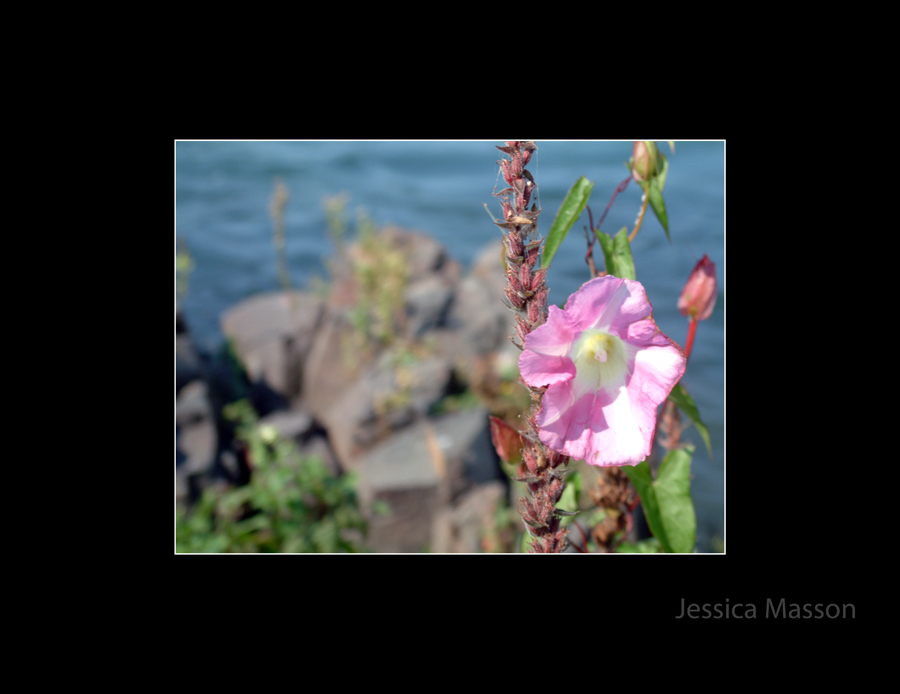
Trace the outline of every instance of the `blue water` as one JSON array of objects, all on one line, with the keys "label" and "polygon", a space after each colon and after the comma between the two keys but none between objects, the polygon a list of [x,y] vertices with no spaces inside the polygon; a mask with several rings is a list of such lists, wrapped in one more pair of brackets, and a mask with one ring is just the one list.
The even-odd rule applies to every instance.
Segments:
[{"label": "blue water", "polygon": [[[287,255],[291,281],[296,286],[305,287],[316,277],[327,279],[326,261],[332,252],[321,199],[347,191],[350,213],[360,206],[377,225],[389,223],[429,233],[447,247],[451,255],[467,267],[487,243],[502,238],[483,207],[485,202],[495,217],[500,215],[499,205],[490,193],[507,185],[498,175],[499,141],[457,142],[186,142],[176,142],[176,238],[188,248],[194,264],[182,310],[196,342],[207,350],[215,350],[223,339],[218,325],[221,312],[249,295],[279,288],[269,208],[274,176],[283,179],[291,195],[285,213]],[[724,146],[723,142],[677,142],[674,155],[664,142],[660,147],[671,163],[664,194],[672,243],[650,211],[632,245],[638,280],[645,284],[659,328],[683,347],[688,323],[676,310],[677,297],[692,268],[705,252],[716,265],[719,284],[718,300],[711,319],[700,323],[683,385],[689,390],[710,432],[713,450],[712,461],[695,429],[689,429],[684,437],[697,443],[693,466],[692,491],[697,508],[699,548],[711,550],[713,537],[724,538]],[[528,167],[539,186],[540,228],[545,234],[569,188],[581,174],[595,182],[589,205],[598,221],[615,188],[628,174],[623,164],[631,155],[632,142],[537,141],[538,151]],[[588,223],[586,212],[558,251],[547,279],[552,303],[561,304],[588,278],[582,227]],[[631,230],[641,203],[641,190],[633,182],[616,199],[602,227],[610,235],[626,224]],[[602,254],[595,243],[594,259],[602,269]]]}]

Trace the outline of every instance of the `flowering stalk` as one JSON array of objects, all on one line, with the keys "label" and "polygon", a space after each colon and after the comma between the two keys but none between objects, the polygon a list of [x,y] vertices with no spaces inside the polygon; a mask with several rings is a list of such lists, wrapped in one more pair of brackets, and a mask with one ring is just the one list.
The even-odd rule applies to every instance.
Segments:
[{"label": "flowering stalk", "polygon": [[[507,187],[493,195],[501,200],[504,221],[494,222],[504,230],[507,287],[505,293],[507,306],[516,312],[516,332],[520,342],[511,337],[514,344],[521,349],[527,336],[547,320],[546,302],[548,290],[545,280],[547,270],[538,264],[542,239],[537,238],[537,218],[540,213],[535,202],[528,209],[537,188],[531,173],[524,168],[537,148],[531,141],[508,141],[499,149],[511,158],[498,161]],[[541,413],[543,395],[547,388],[526,385],[532,396],[531,412],[525,417],[529,430],[522,434],[524,442],[522,451],[524,474],[519,481],[525,481],[531,498],[519,498],[519,511],[533,539],[530,553],[561,553],[567,545],[566,528],[560,527],[560,512],[555,508],[566,485],[563,479],[568,456],[550,449],[540,441],[536,417]]]}]

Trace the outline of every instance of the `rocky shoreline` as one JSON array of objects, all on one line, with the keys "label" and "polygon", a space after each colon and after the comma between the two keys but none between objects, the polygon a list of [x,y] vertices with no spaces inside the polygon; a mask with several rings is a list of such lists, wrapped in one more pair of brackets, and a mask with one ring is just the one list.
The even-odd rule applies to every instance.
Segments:
[{"label": "rocky shoreline", "polygon": [[[320,457],[334,474],[357,473],[359,500],[370,527],[364,545],[375,552],[475,552],[485,550],[485,529],[508,502],[509,484],[490,440],[489,405],[470,396],[472,392],[496,392],[517,376],[518,351],[507,339],[513,332],[513,315],[502,303],[504,281],[500,241],[486,248],[466,273],[439,243],[425,234],[393,228],[382,231],[365,247],[360,241],[341,249],[331,266],[331,282],[326,292],[286,290],[250,297],[222,314],[221,325],[233,357],[199,354],[180,315],[176,318],[176,497],[179,504],[191,504],[205,488],[245,483],[250,472],[233,444],[233,425],[221,417],[222,406],[245,393],[265,424],[296,442],[303,453]],[[387,516],[373,512],[382,501],[391,508]]]}]

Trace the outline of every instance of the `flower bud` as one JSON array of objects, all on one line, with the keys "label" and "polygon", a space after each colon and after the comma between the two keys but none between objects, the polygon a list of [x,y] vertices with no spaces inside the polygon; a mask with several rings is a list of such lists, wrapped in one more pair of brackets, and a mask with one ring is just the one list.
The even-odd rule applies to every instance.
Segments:
[{"label": "flower bud", "polygon": [[717,297],[717,286],[715,270],[715,264],[711,262],[705,253],[703,258],[696,264],[687,281],[678,300],[678,310],[682,315],[699,320],[707,319],[711,314]]},{"label": "flower bud", "polygon": [[633,176],[636,181],[643,181],[655,175],[657,171],[657,154],[658,150],[654,141],[635,141],[633,149]]}]

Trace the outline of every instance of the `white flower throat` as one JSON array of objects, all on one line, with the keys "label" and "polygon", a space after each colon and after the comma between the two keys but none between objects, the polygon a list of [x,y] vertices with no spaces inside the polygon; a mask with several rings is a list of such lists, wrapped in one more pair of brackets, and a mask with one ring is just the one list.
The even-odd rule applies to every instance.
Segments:
[{"label": "white flower throat", "polygon": [[573,344],[569,355],[576,367],[576,379],[584,389],[595,389],[601,388],[614,389],[625,385],[625,378],[627,371],[625,350],[621,338],[597,329],[584,330]]}]

